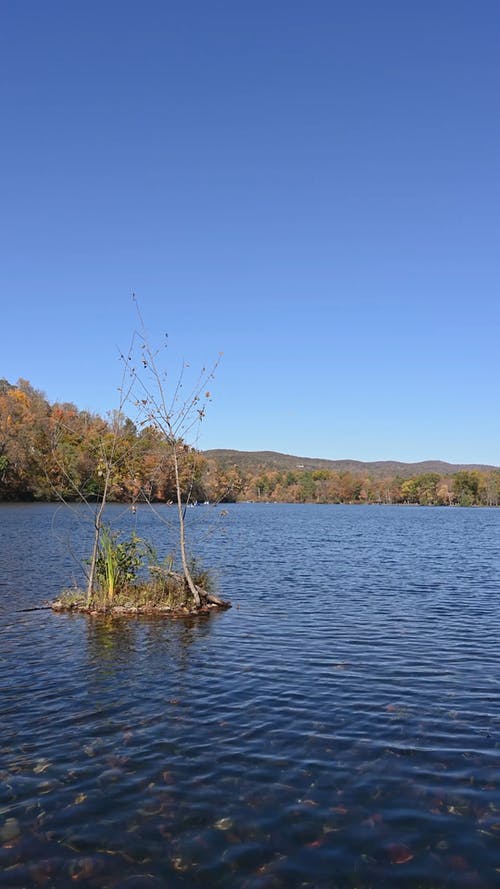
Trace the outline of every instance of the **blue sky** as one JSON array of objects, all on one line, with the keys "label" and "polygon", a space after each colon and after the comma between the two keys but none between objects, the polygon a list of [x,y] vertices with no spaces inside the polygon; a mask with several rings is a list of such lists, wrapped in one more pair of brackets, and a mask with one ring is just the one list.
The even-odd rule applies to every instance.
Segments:
[{"label": "blue sky", "polygon": [[51,400],[65,400],[102,413],[115,406],[121,371],[116,349],[126,348],[136,322],[131,294],[137,292],[153,340],[168,331],[172,377],[184,357],[195,368],[224,353],[199,446],[277,450],[311,457],[500,463],[499,358],[500,112],[500,5],[496,2],[444,0],[357,2],[270,0],[206,2],[24,0],[3,4],[0,14],[1,199],[0,204],[0,273],[1,305],[0,378],[27,378]]}]

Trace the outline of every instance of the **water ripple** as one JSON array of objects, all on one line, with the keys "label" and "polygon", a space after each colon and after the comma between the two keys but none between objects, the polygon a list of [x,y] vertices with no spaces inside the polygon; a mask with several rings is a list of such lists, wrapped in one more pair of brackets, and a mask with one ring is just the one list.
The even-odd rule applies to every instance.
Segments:
[{"label": "water ripple", "polygon": [[[55,594],[77,572],[73,553],[85,551],[86,530],[78,512],[67,515],[50,506],[0,506],[0,548],[3,570],[0,592],[0,683],[3,719],[0,728],[0,887],[83,886],[114,889],[152,886],[272,889],[303,887],[425,889],[498,885],[500,826],[500,695],[499,642],[500,514],[497,510],[261,505],[229,506],[226,518],[204,509],[190,511],[191,531],[208,564],[217,564],[221,587],[234,604],[232,611],[186,622],[106,620],[22,611]],[[147,509],[123,518],[141,534],[157,534]],[[125,515],[121,507],[109,509],[111,518]],[[155,541],[168,552],[172,540]],[[221,533],[207,534],[214,520]]]}]

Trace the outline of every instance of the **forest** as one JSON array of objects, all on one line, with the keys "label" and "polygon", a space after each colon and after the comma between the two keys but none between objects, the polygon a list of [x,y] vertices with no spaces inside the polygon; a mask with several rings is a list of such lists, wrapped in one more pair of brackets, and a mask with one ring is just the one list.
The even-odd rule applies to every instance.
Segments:
[{"label": "forest", "polygon": [[[122,413],[113,410],[105,417],[79,409],[72,403],[51,403],[26,380],[20,379],[15,385],[0,379],[0,501],[41,501],[99,499],[102,486],[103,463],[112,447],[114,454],[110,499],[119,502],[169,502],[175,500],[175,481],[170,450],[156,430],[148,425],[139,428]],[[426,472],[403,478],[396,476],[379,477],[363,471],[357,472],[297,468],[285,470],[266,466],[231,465],[206,456],[186,443],[180,447],[181,486],[184,500],[213,503],[243,501],[341,503],[369,503],[476,506],[497,506],[500,502],[500,470],[461,469],[453,474]]]}]

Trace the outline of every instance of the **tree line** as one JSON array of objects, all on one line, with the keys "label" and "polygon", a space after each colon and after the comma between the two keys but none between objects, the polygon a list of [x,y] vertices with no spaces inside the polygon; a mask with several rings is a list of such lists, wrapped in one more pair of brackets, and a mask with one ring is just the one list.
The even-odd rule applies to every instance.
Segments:
[{"label": "tree line", "polygon": [[[21,379],[15,385],[0,379],[0,500],[63,500],[67,501],[100,499],[106,477],[108,501],[123,502],[150,501],[167,502],[176,500],[176,468],[172,454],[172,449],[155,424],[146,423],[139,428],[120,411],[112,411],[105,417],[79,409],[72,403],[49,403],[43,393],[33,388],[28,381]],[[229,482],[214,467],[211,471],[202,455],[189,445],[180,442],[177,450],[180,489],[185,500],[224,500]],[[112,474],[109,478],[109,468],[112,464]]]},{"label": "tree line", "polygon": [[[120,502],[154,501],[167,502],[176,500],[176,482],[171,450],[154,426],[146,424],[139,428],[121,412],[112,411],[105,417],[79,409],[72,403],[51,403],[25,379],[13,384],[0,379],[0,500],[78,500],[83,492],[86,499],[99,498],[108,451],[113,448],[113,472],[108,499]],[[407,478],[398,477],[374,478],[368,475],[322,469],[285,471],[266,468],[248,469],[236,465],[224,467],[182,441],[178,450],[181,491],[185,499],[214,502],[255,501],[335,503],[403,503],[426,505],[497,506],[500,502],[500,471],[461,470],[452,475],[429,472]]]},{"label": "tree line", "polygon": [[424,505],[497,506],[500,502],[500,471],[459,470],[453,476],[430,472],[407,478],[398,477],[374,478],[367,475],[326,470],[281,471],[263,471],[246,480],[243,489],[244,499],[250,499],[281,502],[417,504]]}]

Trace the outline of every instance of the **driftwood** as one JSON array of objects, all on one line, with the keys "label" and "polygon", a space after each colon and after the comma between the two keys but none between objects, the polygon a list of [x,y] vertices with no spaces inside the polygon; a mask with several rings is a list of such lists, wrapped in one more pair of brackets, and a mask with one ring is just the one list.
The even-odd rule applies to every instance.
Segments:
[{"label": "driftwood", "polygon": [[[215,594],[207,591],[198,585],[195,585],[195,589],[199,596],[202,604],[206,604],[218,606],[220,608],[227,608],[232,607],[230,603],[222,599]],[[174,579],[175,582],[180,585],[185,585],[185,580],[183,575],[171,569],[168,569],[161,566],[151,566],[149,570],[161,577]]]},{"label": "driftwood", "polygon": [[38,611],[45,610],[50,610],[52,609],[52,605],[48,604],[49,605],[43,605],[20,609],[16,609],[15,613],[22,613]]},{"label": "driftwood", "polygon": [[223,600],[215,594],[208,592],[199,587],[196,587],[199,595],[202,602],[205,602],[211,605],[215,605],[221,608],[227,608],[231,607],[229,602]]}]

